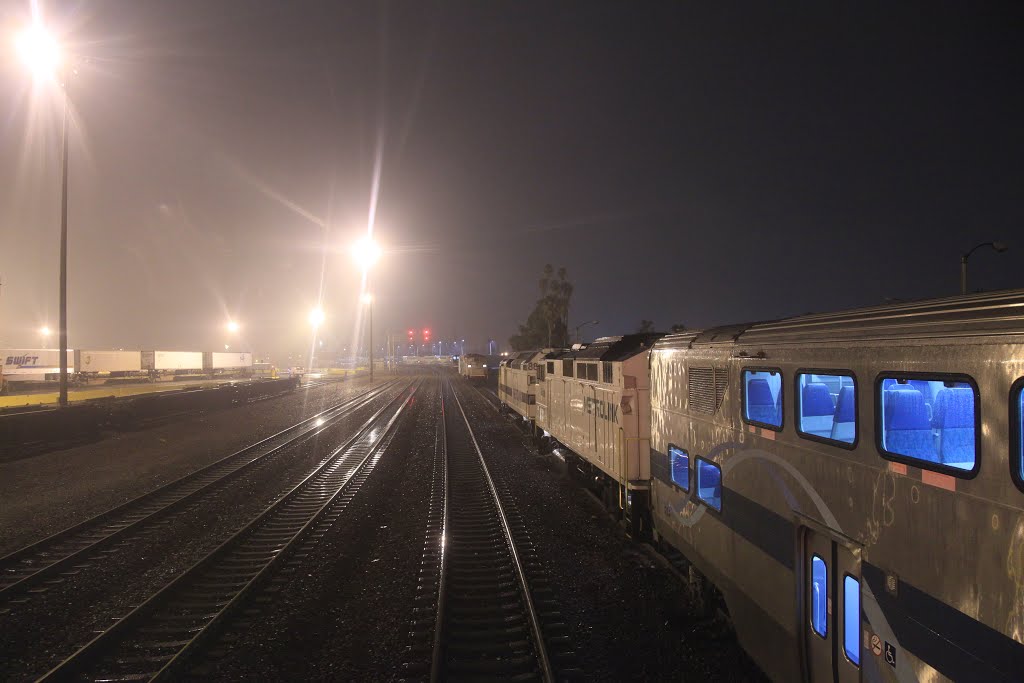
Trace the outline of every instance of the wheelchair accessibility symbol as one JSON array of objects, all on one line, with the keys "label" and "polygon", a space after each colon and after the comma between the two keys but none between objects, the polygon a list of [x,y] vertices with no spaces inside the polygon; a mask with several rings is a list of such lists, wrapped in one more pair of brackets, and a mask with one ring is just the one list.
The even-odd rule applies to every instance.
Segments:
[{"label": "wheelchair accessibility symbol", "polygon": [[885,642],[885,660],[891,667],[896,668],[896,648],[888,642]]}]

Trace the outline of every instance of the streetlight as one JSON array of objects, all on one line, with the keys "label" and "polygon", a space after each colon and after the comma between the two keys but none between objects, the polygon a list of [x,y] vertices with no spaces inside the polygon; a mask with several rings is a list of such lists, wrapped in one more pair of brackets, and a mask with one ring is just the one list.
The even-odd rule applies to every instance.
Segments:
[{"label": "streetlight", "polygon": [[240,329],[239,323],[233,320],[229,320],[225,326],[227,331],[231,334],[237,333]]},{"label": "streetlight", "polygon": [[590,320],[592,321],[587,321],[580,324],[575,327],[574,337],[577,342],[579,342],[579,332],[582,327],[592,324],[599,324],[600,320]]},{"label": "streetlight", "polygon": [[[61,205],[59,330],[60,362],[59,407],[68,406],[67,330],[67,216],[68,194],[68,142],[69,102],[65,74],[61,74],[60,84],[63,96]],[[36,20],[15,37],[15,48],[21,60],[31,71],[37,80],[51,80],[60,68],[62,61],[61,50],[55,38]]]},{"label": "streetlight", "polygon": [[321,307],[317,307],[312,309],[308,317],[310,323],[314,329],[314,331],[325,321],[325,315]]},{"label": "streetlight", "polygon": [[990,245],[995,252],[1000,253],[1007,251],[1008,247],[1005,243],[994,241],[980,243],[961,256],[961,294],[967,294],[967,266],[969,257],[978,249]]},{"label": "streetlight", "polygon": [[370,289],[369,272],[381,255],[381,249],[372,238],[372,234],[367,236],[355,244],[352,249],[352,257],[363,272],[364,278],[364,288],[363,303],[369,305],[369,374],[370,382],[373,383],[373,349],[372,326],[372,297],[369,293]]},{"label": "streetlight", "polygon": [[48,344],[48,338],[52,332],[50,328],[46,325],[44,325],[38,331],[42,339],[43,345],[44,349]]},{"label": "streetlight", "polygon": [[370,293],[364,293],[361,298],[363,304],[368,306],[369,349],[369,358],[370,380],[371,384],[373,381],[373,345],[372,326],[373,298]]},{"label": "streetlight", "polygon": [[357,265],[365,272],[367,271],[378,261],[381,254],[381,249],[371,237],[366,237],[352,246],[352,256]]}]

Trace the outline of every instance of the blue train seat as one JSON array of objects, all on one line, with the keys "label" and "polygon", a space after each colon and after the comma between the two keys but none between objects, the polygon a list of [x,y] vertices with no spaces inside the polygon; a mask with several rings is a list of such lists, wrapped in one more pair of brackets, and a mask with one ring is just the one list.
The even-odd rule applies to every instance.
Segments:
[{"label": "blue train seat", "polygon": [[756,378],[749,381],[746,388],[747,416],[749,420],[775,425],[780,424],[778,407],[773,398],[767,379]]},{"label": "blue train seat", "polygon": [[968,387],[943,388],[935,396],[935,416],[933,424],[939,435],[939,455],[941,463],[966,470],[973,469],[975,461],[975,429],[974,396],[973,390]]},{"label": "blue train seat", "polygon": [[721,482],[721,472],[718,467],[706,462],[698,460],[697,471],[697,493],[699,498],[718,510],[721,510],[722,503],[721,498],[722,489]]},{"label": "blue train seat", "polygon": [[925,402],[927,405],[931,405],[934,401],[932,382],[925,380],[920,380],[910,379],[907,385],[900,385],[903,386],[907,386],[921,392]]},{"label": "blue train seat", "polygon": [[844,386],[839,393],[830,438],[852,444],[856,435],[856,413],[855,390],[853,386]]},{"label": "blue train seat", "polygon": [[[886,425],[891,420],[893,407],[893,397],[899,392],[914,392],[920,394],[916,389],[907,384],[899,384],[895,383],[883,390],[883,414]],[[930,417],[927,405],[925,405],[925,415]]]},{"label": "blue train seat", "polygon": [[887,416],[883,418],[884,442],[885,449],[892,453],[934,462],[937,462],[938,455],[923,395],[915,389],[898,389],[885,392],[885,402]]},{"label": "blue train seat", "polygon": [[835,410],[830,393],[826,384],[822,383],[808,383],[802,387],[800,410],[800,428],[802,432],[824,437],[830,437],[833,424],[833,417]]}]

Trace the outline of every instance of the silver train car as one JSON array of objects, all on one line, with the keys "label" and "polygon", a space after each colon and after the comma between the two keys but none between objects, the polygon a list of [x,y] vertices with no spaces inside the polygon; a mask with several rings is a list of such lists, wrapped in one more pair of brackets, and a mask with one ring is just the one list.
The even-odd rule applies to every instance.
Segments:
[{"label": "silver train car", "polygon": [[693,580],[723,600],[742,646],[775,681],[1018,681],[1024,679],[1024,363],[1024,290],[885,306],[672,335],[658,341],[651,354],[651,509],[656,540],[684,556]]}]

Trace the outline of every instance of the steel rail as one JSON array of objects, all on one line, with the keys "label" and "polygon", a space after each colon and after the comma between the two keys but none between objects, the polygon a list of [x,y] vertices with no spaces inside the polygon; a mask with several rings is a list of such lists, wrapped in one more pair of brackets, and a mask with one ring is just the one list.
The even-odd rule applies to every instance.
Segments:
[{"label": "steel rail", "polygon": [[449,482],[447,470],[448,447],[446,418],[444,394],[446,383],[442,383],[440,401],[441,409],[440,444],[443,451],[440,462],[442,479],[441,492],[443,508],[440,530],[439,548],[440,558],[438,576],[438,595],[430,674],[430,681],[435,682],[440,681],[442,676],[443,628],[445,613],[443,598],[445,594],[448,562],[448,554],[445,547],[446,543],[446,535],[449,525]]},{"label": "steel rail", "polygon": [[[509,560],[514,572],[523,608],[529,628],[533,649],[541,679],[547,683],[551,683],[555,678],[545,642],[540,622],[527,579],[513,536],[511,528],[495,484],[458,395],[448,384],[448,389],[466,428],[470,443],[477,456],[477,461],[499,524],[507,549]],[[431,681],[438,681],[444,679],[443,663],[432,664]],[[442,574],[440,586],[444,589],[438,596],[439,603],[443,604],[447,601],[449,587],[446,577]],[[435,637],[435,644],[441,644],[442,650],[446,648],[446,634],[442,633],[439,637]],[[445,564],[444,556],[450,551],[446,548],[442,556],[442,566],[450,570],[450,564]],[[440,621],[436,627],[439,631],[445,628],[446,621]],[[434,652],[435,660],[447,656],[443,653]],[[447,516],[449,504],[446,496],[446,524],[451,520]],[[443,615],[443,608],[439,606],[439,614]],[[460,541],[452,537],[454,542]]]},{"label": "steel rail", "polygon": [[[188,619],[190,625],[173,627],[173,631],[191,634],[186,640],[157,642],[150,647],[158,654],[147,654],[139,648],[118,659],[117,664],[162,665],[157,670],[101,676],[101,680],[154,680],[165,677],[184,660],[182,655],[210,632],[212,626],[220,622],[258,582],[279,566],[285,557],[327,511],[384,443],[418,388],[409,387],[373,414],[347,442],[336,449],[300,482],[221,544],[134,609],[40,678],[39,682],[81,677],[90,665],[100,663],[135,632],[144,636],[147,622],[157,623],[158,612],[163,608],[175,606],[175,593],[190,586],[200,592],[214,586],[223,593],[232,593],[225,602],[212,593],[207,596],[212,605],[201,606],[196,615],[194,598],[187,593],[178,602],[179,608]],[[365,453],[339,475],[339,468],[345,468],[349,451],[367,434],[372,439]],[[267,535],[270,543],[254,561],[244,543],[262,532]],[[404,400],[377,435],[372,433],[382,416],[404,396]],[[218,566],[226,572],[219,582],[215,576],[204,585],[204,572]],[[325,499],[311,512],[310,502],[301,497],[310,493]],[[297,524],[296,517],[305,518],[296,530],[277,531],[282,525]],[[151,633],[172,632],[172,627],[151,627]],[[237,578],[246,565],[250,565],[250,573],[241,581]],[[176,623],[183,614],[175,614],[166,619]],[[328,489],[324,486],[340,476],[340,481]],[[175,649],[173,655],[159,654],[165,649]],[[206,621],[198,629],[190,623],[195,621]]]},{"label": "steel rail", "polygon": [[[391,384],[385,384],[349,398],[319,413],[156,489],[20,549],[0,559],[0,599],[5,599],[78,562],[116,541],[206,493],[305,438],[318,435],[371,400],[386,392]],[[66,553],[59,553],[61,545],[72,545],[73,551]],[[54,560],[49,559],[55,552],[61,556]]]}]

